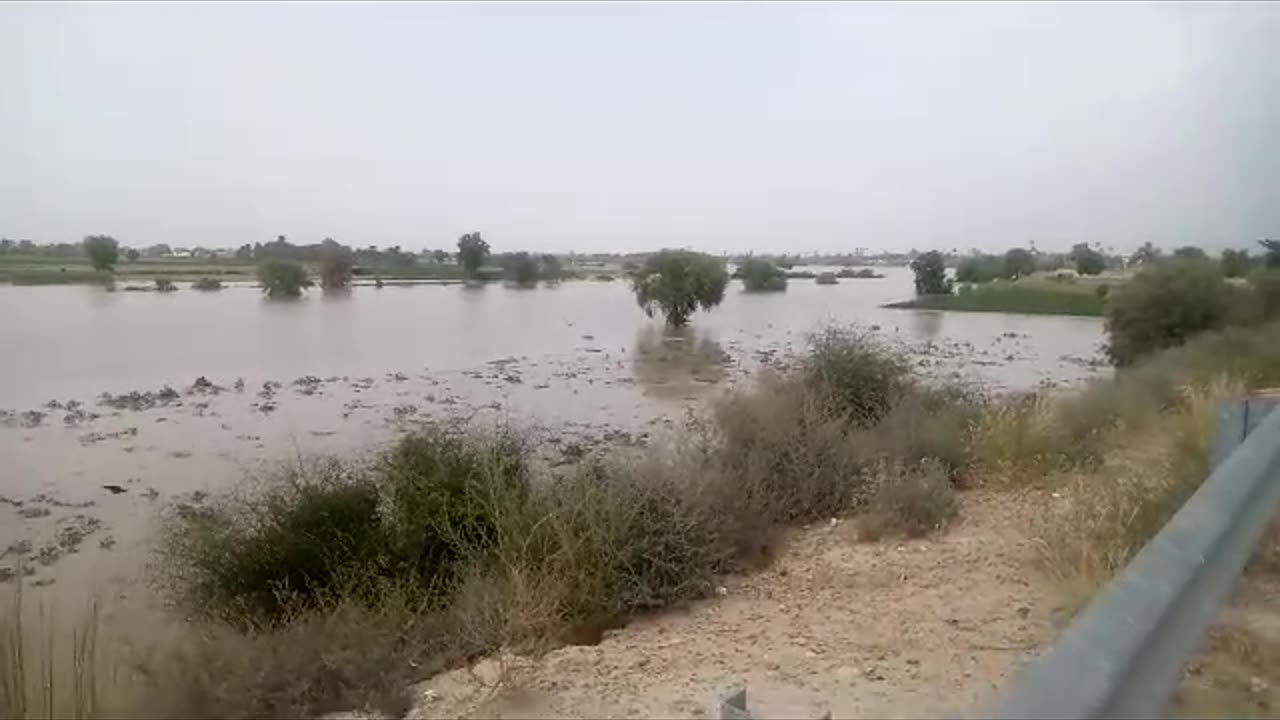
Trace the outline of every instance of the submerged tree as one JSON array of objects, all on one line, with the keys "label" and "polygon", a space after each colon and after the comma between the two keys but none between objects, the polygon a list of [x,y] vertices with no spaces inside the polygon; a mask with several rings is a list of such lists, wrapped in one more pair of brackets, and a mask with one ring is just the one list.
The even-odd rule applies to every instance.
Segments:
[{"label": "submerged tree", "polygon": [[325,289],[338,289],[345,288],[351,283],[355,262],[354,252],[348,247],[341,245],[331,238],[326,238],[321,244],[319,252],[319,262],[318,267],[321,287]]},{"label": "submerged tree", "polygon": [[502,256],[502,265],[509,279],[513,281],[518,285],[525,287],[530,287],[536,285],[538,279],[539,269],[538,263],[528,252],[524,251]]},{"label": "submerged tree", "polygon": [[98,271],[109,271],[116,264],[119,254],[119,245],[116,239],[107,235],[92,235],[84,238],[83,243],[84,250],[92,266]]},{"label": "submerged tree", "polygon": [[946,270],[943,256],[937,251],[929,251],[918,256],[911,262],[911,268],[915,276],[915,290],[918,295],[945,295],[951,293],[953,284],[951,279],[946,276]]},{"label": "submerged tree", "polygon": [[545,281],[552,282],[559,281],[563,275],[563,267],[561,261],[555,255],[549,254],[543,254],[540,259],[540,263],[541,267],[540,272],[541,276]]},{"label": "submerged tree", "polygon": [[721,260],[702,253],[682,250],[663,250],[651,256],[632,273],[632,286],[638,304],[650,318],[657,312],[662,312],[668,326],[679,327],[686,325],[690,316],[698,309],[709,310],[722,302],[730,278]]},{"label": "submerged tree", "polygon": [[459,264],[463,267],[468,277],[475,278],[481,268],[490,256],[490,248],[487,242],[483,240],[479,232],[473,232],[462,235],[457,244],[458,250],[457,255]]},{"label": "submerged tree", "polygon": [[746,257],[736,270],[743,282],[744,289],[751,292],[785,291],[787,286],[786,271],[777,266],[766,258]]},{"label": "submerged tree", "polygon": [[312,286],[312,282],[303,266],[298,262],[286,260],[269,260],[258,266],[258,278],[263,292],[270,298],[295,298],[300,296],[304,289]]}]

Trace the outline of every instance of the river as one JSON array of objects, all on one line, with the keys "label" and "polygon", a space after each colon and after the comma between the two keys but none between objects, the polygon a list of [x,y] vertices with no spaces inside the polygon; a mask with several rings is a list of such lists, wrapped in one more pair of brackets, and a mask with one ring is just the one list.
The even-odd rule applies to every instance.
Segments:
[{"label": "river", "polygon": [[[847,279],[832,287],[795,279],[784,294],[746,294],[735,280],[720,308],[694,316],[690,330],[672,338],[637,308],[626,282],[570,282],[533,289],[439,285],[360,287],[338,295],[313,290],[301,301],[269,302],[253,287],[232,286],[218,292],[137,293],[78,286],[0,288],[0,456],[4,461],[0,484],[0,567],[15,567],[20,555],[32,570],[28,585],[62,588],[85,581],[126,588],[136,577],[157,509],[173,502],[195,502],[270,464],[316,453],[351,453],[378,446],[424,418],[455,417],[512,422],[543,441],[553,454],[566,445],[600,441],[643,442],[765,365],[780,362],[825,324],[855,324],[904,349],[927,375],[961,377],[1002,390],[1076,381],[1096,373],[1102,329],[1098,319],[882,309],[879,305],[911,296],[911,272],[887,267],[884,279]],[[102,392],[117,396],[137,389],[139,395],[105,405]]]}]

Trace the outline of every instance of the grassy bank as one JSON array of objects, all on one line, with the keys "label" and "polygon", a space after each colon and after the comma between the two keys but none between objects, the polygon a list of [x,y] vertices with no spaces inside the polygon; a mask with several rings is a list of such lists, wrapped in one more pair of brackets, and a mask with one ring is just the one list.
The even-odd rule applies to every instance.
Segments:
[{"label": "grassy bank", "polygon": [[891,303],[884,307],[906,309],[928,309],[962,311],[1073,315],[1078,316],[1103,316],[1105,308],[1104,296],[1097,289],[1100,285],[1075,285],[1050,281],[1016,282],[996,281],[988,284],[962,285],[953,295],[924,295],[906,301]]}]

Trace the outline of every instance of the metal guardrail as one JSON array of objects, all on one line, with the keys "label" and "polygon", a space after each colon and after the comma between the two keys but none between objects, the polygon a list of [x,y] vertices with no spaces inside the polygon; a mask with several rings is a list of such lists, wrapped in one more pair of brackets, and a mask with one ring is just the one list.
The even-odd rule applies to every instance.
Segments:
[{"label": "metal guardrail", "polygon": [[[983,715],[992,718],[1154,718],[1167,716],[1167,707],[1180,681],[1184,665],[1199,648],[1218,611],[1231,594],[1259,538],[1280,504],[1280,412],[1271,412],[1280,402],[1280,392],[1219,405],[1210,457],[1211,474],[1165,526],[1060,635],[1048,652],[1033,661],[1017,676],[1004,696]],[[745,687],[738,687],[722,699],[719,716],[725,720],[750,720]]]},{"label": "metal guardrail", "polygon": [[1049,651],[1026,667],[986,717],[1001,718],[1119,718],[1164,717],[1188,659],[1196,652],[1224,602],[1229,598],[1259,538],[1280,503],[1280,412],[1271,412],[1278,400],[1272,395],[1219,406],[1216,440],[1211,450],[1211,475],[1164,527],[1061,634]]}]

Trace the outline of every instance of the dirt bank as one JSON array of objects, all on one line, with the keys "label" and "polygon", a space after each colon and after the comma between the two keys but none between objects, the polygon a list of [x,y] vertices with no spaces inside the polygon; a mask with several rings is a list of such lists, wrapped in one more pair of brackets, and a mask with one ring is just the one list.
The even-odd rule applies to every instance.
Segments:
[{"label": "dirt bank", "polygon": [[922,717],[969,710],[990,696],[1023,660],[1050,641],[1063,614],[1029,564],[1035,549],[1025,532],[1033,526],[1035,498],[971,492],[963,498],[962,521],[942,536],[922,541],[859,543],[851,520],[797,531],[773,566],[765,572],[726,584],[722,597],[637,622],[607,636],[599,645],[561,648],[538,659],[505,656],[432,678],[415,689],[417,703],[410,717],[716,717],[718,698],[731,686],[746,683],[752,712],[767,717],[819,717],[828,710],[836,717]]}]

